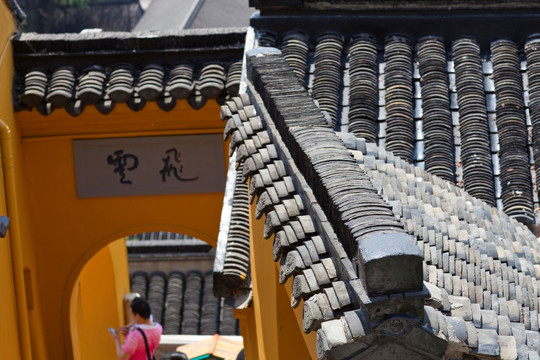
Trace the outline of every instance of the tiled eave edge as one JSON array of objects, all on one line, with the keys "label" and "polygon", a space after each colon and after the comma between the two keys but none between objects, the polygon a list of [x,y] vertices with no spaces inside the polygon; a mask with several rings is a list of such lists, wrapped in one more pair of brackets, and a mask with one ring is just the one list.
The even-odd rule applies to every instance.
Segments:
[{"label": "tiled eave edge", "polygon": [[[237,151],[231,147],[223,205],[222,209],[214,267],[214,296],[223,297],[237,309],[242,309],[251,305],[252,294],[249,251],[250,252],[250,232],[249,205],[246,210],[243,201],[249,197],[247,186],[241,183],[243,172],[243,164],[240,169],[237,164]],[[241,264],[243,268],[241,272],[231,273],[226,270],[226,264],[228,260],[228,253],[235,252],[233,246],[229,246],[229,241],[234,242],[232,231],[234,226],[232,221],[236,221],[240,228],[241,246],[243,252],[248,251],[248,259]],[[240,107],[250,104],[246,91],[246,83],[242,81],[239,87],[240,95],[228,100]],[[245,41],[244,58],[246,50],[252,48],[254,40],[254,33],[252,28],[248,28]],[[223,112],[230,107],[223,104],[221,114],[222,120],[229,119],[228,114],[231,110]],[[245,61],[242,60],[242,73],[245,74]],[[240,202],[234,199],[239,196]],[[224,138],[228,136],[225,131]]]},{"label": "tiled eave edge", "polygon": [[248,200],[247,184],[241,182],[242,168],[236,169],[236,152],[233,152],[229,159],[229,166],[220,223],[216,252],[213,269],[214,279],[213,292],[216,297],[224,297],[237,309],[243,309],[249,305],[252,297],[251,280],[249,268],[250,264],[249,258],[250,244],[249,216],[247,204]]},{"label": "tiled eave edge", "polygon": [[[286,230],[289,220],[287,209],[280,202],[268,205],[269,197],[264,193],[266,181],[259,172],[265,165],[246,157],[252,163],[244,172],[249,178],[252,197],[258,196],[257,209],[266,214],[265,227],[265,238],[274,235],[274,260],[281,260],[280,281],[285,282],[289,276],[293,276],[293,298],[290,303],[295,307],[304,299],[304,332],[318,330],[318,354],[321,359],[341,358],[361,352],[369,353],[375,348],[383,349],[398,346],[421,357],[431,358],[440,356],[446,349],[446,343],[421,327],[423,316],[423,303],[426,292],[421,279],[417,279],[417,265],[421,266],[421,257],[411,238],[404,234],[399,225],[377,229],[363,238],[358,247],[349,239],[349,251],[354,253],[353,257],[348,255],[335,232],[332,224],[343,230],[343,224],[328,219],[321,207],[321,203],[296,165],[310,163],[308,159],[294,160],[289,151],[294,145],[286,146],[280,137],[287,126],[283,120],[287,115],[274,100],[279,97],[273,92],[271,81],[257,79],[258,71],[271,68],[279,74],[274,80],[283,82],[291,91],[284,97],[307,106],[307,100],[311,101],[312,109],[302,109],[305,113],[313,115],[315,106],[304,90],[298,91],[294,75],[280,56],[275,54],[271,55],[258,54],[248,58],[248,91],[265,125],[269,144],[265,149],[272,147],[287,170],[286,180],[293,183],[292,193],[300,195],[302,209],[308,216],[297,214],[301,224],[312,223],[311,233],[305,232],[306,239],[294,244],[317,243],[324,249],[314,256],[302,254],[302,245],[296,247],[288,242]],[[332,131],[328,132],[322,114],[316,110],[322,120],[307,126],[301,123],[291,126],[291,133],[298,129],[330,136],[332,145],[335,135]],[[244,141],[250,136],[243,136],[240,127],[237,132],[232,125],[231,146],[243,146],[246,151]],[[359,278],[351,260],[354,256],[358,258]],[[229,114],[229,123],[234,122],[233,114]],[[331,199],[323,199],[332,207]],[[403,282],[403,274],[407,274],[407,280]],[[266,57],[268,61],[257,62]],[[254,77],[256,85],[250,84]],[[262,135],[256,135],[258,142]],[[256,159],[261,156],[254,152]],[[392,323],[400,325],[393,328]],[[320,189],[326,185],[317,185]],[[317,147],[314,143],[310,148]]]},{"label": "tiled eave edge", "polygon": [[298,11],[302,9],[305,11],[314,10],[347,11],[356,10],[365,12],[368,11],[424,11],[433,10],[445,12],[453,12],[465,10],[477,10],[506,11],[518,8],[530,10],[540,6],[533,1],[501,1],[477,0],[473,1],[459,0],[450,1],[446,0],[424,1],[420,0],[406,1],[384,0],[344,0],[340,1],[314,0],[249,0],[250,6],[261,10],[276,11],[289,10],[294,9]]},{"label": "tiled eave edge", "polygon": [[141,111],[147,102],[155,102],[164,111],[171,111],[178,101],[185,99],[191,107],[197,110],[203,107],[209,99],[215,99],[221,104],[227,97],[238,95],[242,63],[241,59],[244,47],[246,28],[226,28],[222,29],[204,29],[176,32],[151,32],[137,33],[115,32],[72,34],[19,34],[12,40],[16,70],[13,93],[15,111],[35,109],[43,115],[49,115],[56,109],[64,108],[71,116],[79,116],[87,106],[93,105],[104,115],[110,113],[118,103],[125,103],[134,111]]}]

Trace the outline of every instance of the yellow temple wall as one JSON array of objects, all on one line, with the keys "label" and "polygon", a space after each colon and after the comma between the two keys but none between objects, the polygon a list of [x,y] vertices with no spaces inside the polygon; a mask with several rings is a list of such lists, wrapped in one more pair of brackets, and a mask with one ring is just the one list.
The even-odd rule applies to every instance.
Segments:
[{"label": "yellow temple wall", "polygon": [[[13,60],[9,39],[16,27],[4,0],[0,4],[0,63],[0,120],[7,125],[9,136],[2,130],[2,162],[0,178],[0,215],[7,214],[8,204],[12,222],[7,238],[0,240],[0,285],[3,295],[0,300],[4,315],[0,327],[0,358],[45,359],[115,359],[113,343],[107,332],[108,326],[117,326],[123,323],[122,296],[129,291],[127,257],[122,238],[132,234],[150,231],[167,231],[184,233],[216,245],[223,193],[94,198],[77,198],[72,139],[133,136],[222,133],[223,124],[219,121],[219,106],[211,101],[201,110],[195,111],[183,100],[170,112],[163,112],[153,103],[147,104],[144,110],[135,113],[121,103],[107,116],[90,107],[75,119],[61,108],[46,117],[36,111],[13,114],[12,98]],[[254,300],[251,309],[242,312],[242,330],[246,339],[253,339],[245,348],[248,359],[316,358],[308,349],[315,349],[315,334],[305,335],[301,329],[301,307],[295,310],[290,307],[290,281],[284,287],[278,283],[278,265],[271,260],[271,240],[262,239],[263,220],[253,222],[252,268]],[[7,148],[10,152],[8,160],[9,174],[4,174]]]},{"label": "yellow temple wall", "polygon": [[[46,355],[34,358],[67,359],[72,358],[74,344],[79,341],[81,354],[87,349],[82,332],[72,338],[73,318],[85,323],[85,334],[105,334],[109,325],[117,325],[115,312],[105,315],[102,307],[90,307],[93,285],[107,280],[103,272],[88,271],[81,274],[83,267],[113,241],[134,234],[152,231],[166,231],[186,234],[216,245],[223,197],[223,193],[188,194],[83,198],[77,197],[72,139],[135,136],[222,133],[222,124],[219,118],[219,105],[208,104],[198,112],[183,104],[167,114],[151,103],[144,110],[135,113],[122,104],[109,115],[102,115],[93,107],[86,109],[80,117],[74,118],[61,109],[46,117],[34,111],[17,113],[17,121],[23,131],[22,144],[24,177],[20,182],[32,200],[29,214],[33,235],[29,245],[39,256],[33,276],[33,293],[39,296],[39,301],[35,306],[42,324],[47,324],[47,331],[32,334],[32,341],[46,343]],[[125,259],[110,256],[98,255],[99,261],[109,274],[119,274],[118,267]],[[103,284],[116,295],[123,295],[129,287],[128,277],[119,277],[117,284],[112,280]],[[69,128],[68,123],[77,128],[77,134],[53,135]],[[106,301],[112,309],[122,302],[113,296]],[[72,303],[72,296],[78,297],[82,313]],[[44,125],[42,130],[28,124],[39,121]],[[104,321],[89,323],[86,319],[105,317]],[[130,122],[121,129],[115,129],[117,123]],[[73,287],[80,283],[81,289],[77,294]]]},{"label": "yellow temple wall", "polygon": [[[15,281],[15,286],[22,285],[22,295],[32,295],[32,309],[24,307],[21,318],[27,317],[28,344],[32,348],[23,359],[66,359],[84,357],[91,347],[84,342],[91,336],[99,336],[110,345],[112,341],[106,331],[110,325],[117,326],[119,310],[114,308],[122,305],[121,298],[129,289],[128,277],[120,275],[127,270],[126,255],[118,256],[119,250],[112,250],[109,244],[126,236],[149,231],[170,231],[194,236],[215,247],[224,193],[215,193],[81,198],[77,197],[72,140],[79,139],[196,134],[222,134],[223,125],[219,117],[219,105],[211,99],[203,109],[195,111],[184,101],[169,112],[164,112],[151,102],[143,110],[136,113],[123,104],[118,105],[109,115],[102,115],[91,105],[76,119],[61,109],[46,117],[35,111],[22,111],[10,116],[17,126],[14,137],[16,190],[12,194],[18,205],[20,228],[20,250],[28,281]],[[102,306],[92,307],[92,295],[96,284],[100,284],[113,294],[107,301],[110,309],[105,313]],[[89,270],[95,267],[94,261],[102,267],[99,271],[84,271],[85,265]],[[85,331],[71,332],[84,322]],[[12,69],[4,78],[11,79],[14,74]],[[228,156],[223,156],[224,170]],[[12,327],[22,323],[12,321]],[[100,316],[103,320],[90,322]],[[108,277],[114,280],[103,282]],[[1,301],[10,301],[8,297]]]}]

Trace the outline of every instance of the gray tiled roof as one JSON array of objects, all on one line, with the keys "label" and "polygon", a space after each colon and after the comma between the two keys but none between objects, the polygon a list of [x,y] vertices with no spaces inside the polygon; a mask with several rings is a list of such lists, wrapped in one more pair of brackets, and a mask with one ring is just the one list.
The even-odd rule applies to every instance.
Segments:
[{"label": "gray tiled roof", "polygon": [[142,271],[135,271],[130,275],[131,285],[131,291],[138,293],[150,303],[154,320],[162,324],[165,334],[200,335],[212,335],[216,333],[223,335],[239,335],[238,321],[234,317],[230,306],[226,304],[222,298],[218,298],[213,295],[213,276],[212,272],[203,273],[197,270],[187,272],[175,271],[166,274],[160,271],[149,273]]},{"label": "gray tiled roof", "polygon": [[[536,99],[539,95],[536,77],[538,41],[533,35],[525,44],[504,40],[493,41],[482,46],[473,38],[461,37],[450,40],[432,36],[413,39],[401,35],[388,36],[383,43],[379,36],[364,34],[353,36],[325,32],[310,37],[302,32],[276,33],[258,30],[258,46],[275,46],[282,50],[284,56],[323,111],[327,112],[336,130],[352,133],[380,145],[426,170],[463,187],[473,195],[503,210],[527,224],[533,223],[540,213],[538,198],[540,175],[540,127],[536,107]],[[330,64],[330,57],[337,60]]]},{"label": "gray tiled roof", "polygon": [[[227,240],[223,247],[218,243],[214,265],[214,276],[215,280],[214,291],[214,295],[219,296],[233,298],[237,299],[244,303],[249,303],[251,296],[251,283],[249,267],[250,263],[250,237],[249,204],[249,196],[247,184],[242,180],[244,163],[239,163],[236,172],[236,177],[233,179],[234,183],[234,190],[232,195],[231,214],[226,231],[225,239]],[[247,120],[246,110],[251,109],[251,118],[254,113],[254,108],[249,106],[245,107],[240,97],[236,97],[231,101],[240,103],[243,120]],[[242,121],[236,113],[237,121]],[[263,125],[259,123],[260,129]]]},{"label": "gray tiled roof", "polygon": [[192,30],[177,32],[64,34],[20,34],[13,42],[16,70],[14,97],[17,110],[30,110],[34,108],[44,115],[48,115],[57,108],[65,108],[73,117],[81,114],[85,107],[93,105],[104,114],[111,112],[116,104],[125,102],[133,111],[140,111],[148,101],[155,101],[162,110],[169,111],[175,107],[177,100],[186,99],[193,108],[198,109],[204,106],[208,99],[224,100],[226,96],[237,94],[240,81],[242,54],[246,29],[240,28]]},{"label": "gray tiled roof", "polygon": [[[517,346],[518,351],[538,352],[535,342],[540,338],[538,316],[539,295],[535,284],[540,272],[539,243],[533,234],[521,224],[509,218],[504,214],[449,183],[409,165],[382,148],[349,139],[347,143],[356,145],[355,156],[361,167],[365,169],[378,191],[392,207],[395,215],[401,219],[409,234],[414,235],[423,254],[424,281],[429,283],[431,306],[441,311],[447,326],[438,328],[449,338],[459,325],[470,331],[481,329],[496,331],[487,338],[496,340],[499,335],[500,351],[509,346]],[[426,308],[433,328],[437,327],[430,318],[435,312]],[[513,335],[515,339],[506,341],[504,337]],[[464,343],[470,346],[472,341],[466,337]]]},{"label": "gray tiled roof", "polygon": [[[293,278],[292,307],[303,303],[305,332],[317,330],[319,358],[368,358],[388,355],[397,349],[407,358],[462,357],[468,355],[480,358],[492,356],[506,358],[518,353],[521,358],[536,358],[539,349],[538,312],[539,297],[536,280],[540,273],[537,239],[525,226],[449,182],[426,172],[374,143],[370,143],[349,133],[334,134],[326,118],[316,107],[281,56],[271,55],[250,57],[248,61],[248,94],[258,113],[240,122],[235,116],[246,105],[243,101],[227,102],[222,108],[222,115],[228,121],[226,134],[231,137],[231,148],[244,155],[237,158],[239,166],[243,163],[242,178],[250,178],[250,194],[260,214],[265,214],[265,237],[274,237],[274,260],[280,261],[280,282]],[[261,118],[265,129],[253,131],[250,120]],[[282,163],[287,172],[281,174],[274,170],[277,163]]]}]

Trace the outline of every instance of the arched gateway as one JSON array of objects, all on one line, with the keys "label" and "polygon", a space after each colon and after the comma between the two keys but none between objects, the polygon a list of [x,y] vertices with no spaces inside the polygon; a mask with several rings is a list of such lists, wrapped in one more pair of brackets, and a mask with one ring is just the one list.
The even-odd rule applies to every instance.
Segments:
[{"label": "arched gateway", "polygon": [[[77,322],[89,313],[100,317],[99,305],[86,304],[85,310],[77,307],[80,298],[75,287],[85,264],[98,253],[102,264],[113,272],[101,274],[102,290],[115,293],[103,295],[120,300],[128,289],[125,282],[114,278],[123,274],[116,264],[127,261],[115,257],[122,254],[122,247],[110,245],[116,240],[132,234],[153,231],[167,231],[186,234],[216,245],[228,160],[219,109],[224,99],[238,93],[245,29],[233,29],[225,31],[194,31],[172,35],[96,34],[80,35],[21,35],[5,45],[13,48],[15,75],[14,91],[18,104],[15,111],[2,107],[2,164],[11,223],[9,231],[15,276],[16,309],[26,320],[18,322],[22,357],[66,359],[77,354],[71,330],[77,328]],[[3,77],[13,76],[11,65],[5,59],[2,65]],[[7,16],[6,2],[2,2],[3,12]],[[1,100],[7,102],[10,95],[6,94]],[[118,317],[109,320],[113,323],[120,321]]]}]

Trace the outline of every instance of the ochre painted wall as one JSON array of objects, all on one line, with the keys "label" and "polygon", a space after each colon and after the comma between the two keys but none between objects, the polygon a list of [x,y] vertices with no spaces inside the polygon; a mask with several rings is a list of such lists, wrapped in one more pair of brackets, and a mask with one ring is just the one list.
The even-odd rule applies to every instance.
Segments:
[{"label": "ochre painted wall", "polygon": [[113,360],[117,359],[113,340],[107,330],[110,326],[117,328],[124,323],[123,296],[129,292],[129,279],[125,239],[119,239],[100,250],[84,267],[74,288],[71,306],[72,326],[73,351],[75,359],[92,359]]},{"label": "ochre painted wall", "polygon": [[[263,239],[264,217],[257,220],[254,214],[256,201],[250,206],[251,238],[250,258],[251,262],[251,273],[253,280],[253,300],[252,304],[254,320],[247,321],[245,326],[240,329],[249,333],[241,333],[245,338],[250,339],[254,337],[265,340],[257,342],[258,354],[247,354],[249,360],[300,359],[316,359],[316,333],[304,334],[302,322],[302,313],[303,301],[295,310],[291,306],[292,278],[283,285],[279,284],[279,263],[274,262],[272,256],[272,244],[273,238]],[[252,346],[246,346],[246,351],[251,351]],[[247,311],[245,316],[251,316]]]},{"label": "ochre painted wall", "polygon": [[[0,298],[0,315],[3,319],[0,323],[0,358],[5,359],[18,359],[22,357],[21,346],[19,339],[19,331],[13,265],[11,257],[12,251],[11,242],[14,239],[9,235],[5,238],[0,238],[0,287],[2,295]],[[4,121],[13,122],[13,112],[11,98],[11,87],[13,75],[13,67],[10,37],[15,30],[15,26],[11,14],[4,1],[0,1],[0,84],[2,85],[0,89],[0,119]],[[4,190],[3,168],[0,167],[0,215],[7,216],[7,209]]]},{"label": "ochre painted wall", "polygon": [[[88,198],[77,198],[72,145],[72,139],[215,133],[222,134],[223,124],[219,117],[219,106],[211,99],[202,110],[195,111],[184,101],[178,104],[175,109],[166,113],[150,102],[142,111],[134,112],[121,103],[109,115],[102,115],[93,107],[89,107],[76,119],[59,108],[48,116],[43,116],[35,111],[16,113],[16,120],[21,129],[20,147],[23,158],[18,162],[24,175],[19,175],[18,187],[31,200],[29,209],[24,212],[31,235],[24,237],[23,254],[30,260],[34,254],[40,254],[31,267],[32,286],[31,291],[36,300],[31,321],[36,324],[36,331],[31,332],[32,343],[47,344],[32,351],[35,359],[69,359],[74,355],[70,329],[75,320],[80,321],[101,315],[98,311],[87,309],[84,288],[78,292],[73,290],[86,263],[111,242],[129,235],[150,231],[166,231],[182,233],[196,237],[215,246],[224,193]],[[84,313],[71,312],[72,296],[78,296]],[[84,332],[97,334],[105,330],[102,323],[85,324],[92,327]],[[73,339],[84,347],[84,338],[80,333]],[[94,280],[88,279],[89,283],[104,276],[99,273]],[[41,325],[46,325],[46,331],[39,331]],[[114,261],[108,266],[112,274]],[[224,164],[228,156],[223,156]]]},{"label": "ochre painted wall", "polygon": [[240,332],[243,338],[244,348],[244,353],[245,359],[258,359],[258,344],[256,322],[255,324],[254,308],[253,306],[249,306],[244,309],[233,309],[234,316],[239,320]]}]

